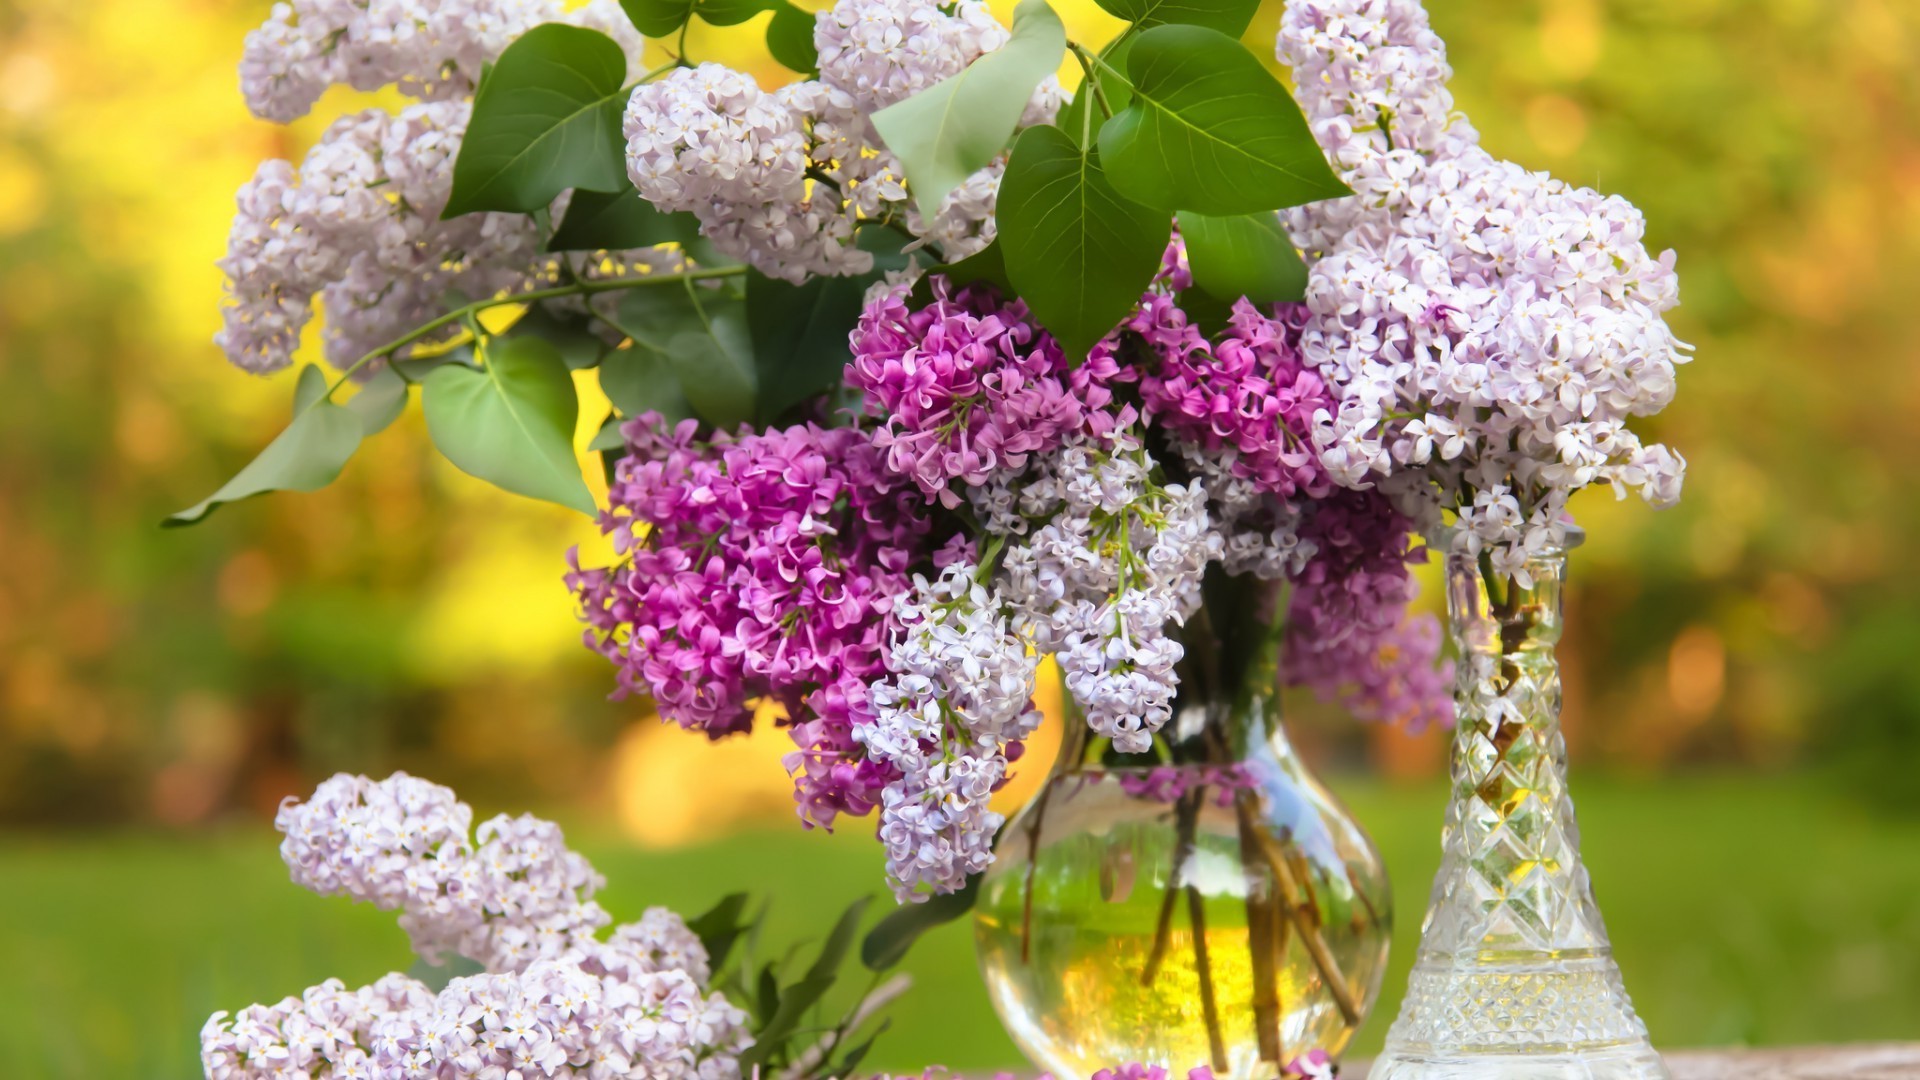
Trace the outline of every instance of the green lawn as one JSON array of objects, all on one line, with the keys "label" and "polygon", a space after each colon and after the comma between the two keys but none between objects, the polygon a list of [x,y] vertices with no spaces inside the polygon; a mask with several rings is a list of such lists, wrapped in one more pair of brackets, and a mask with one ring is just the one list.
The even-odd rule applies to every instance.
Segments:
[{"label": "green lawn", "polygon": [[[1879,820],[1834,797],[1831,789],[1792,778],[1677,778],[1633,782],[1581,776],[1578,781],[1585,846],[1630,988],[1658,1043],[1671,1046],[1920,1037],[1920,822]],[[289,886],[266,828],[207,835],[0,835],[0,1055],[8,1080],[197,1077],[196,1031],[209,1012],[292,993],[331,974],[357,984],[409,963],[403,937],[387,915]],[[860,833],[802,835],[797,829],[744,834],[700,848],[664,853],[635,851],[590,830],[574,839],[612,881],[604,901],[623,920],[657,902],[691,913],[741,886],[774,896],[771,942],[817,932],[847,900],[880,882],[876,847]],[[998,1028],[974,972],[966,930],[954,927],[923,942],[909,965],[920,985],[895,1012],[895,1025],[870,1060],[876,1068],[906,1070],[934,1062],[969,1071],[1016,1064],[1017,1056]],[[1372,830],[1396,876],[1396,962],[1385,997],[1355,1048],[1375,1050],[1395,1009],[1435,863],[1441,789],[1351,781],[1337,786]]]}]

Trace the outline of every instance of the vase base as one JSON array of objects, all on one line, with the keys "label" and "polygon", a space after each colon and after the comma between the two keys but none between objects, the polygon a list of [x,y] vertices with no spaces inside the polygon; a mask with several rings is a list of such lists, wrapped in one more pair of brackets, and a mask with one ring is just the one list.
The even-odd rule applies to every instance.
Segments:
[{"label": "vase base", "polygon": [[1374,1062],[1366,1080],[1670,1080],[1670,1075],[1658,1054],[1645,1044],[1563,1054],[1517,1053],[1456,1054],[1452,1053],[1417,1054],[1389,1051]]}]

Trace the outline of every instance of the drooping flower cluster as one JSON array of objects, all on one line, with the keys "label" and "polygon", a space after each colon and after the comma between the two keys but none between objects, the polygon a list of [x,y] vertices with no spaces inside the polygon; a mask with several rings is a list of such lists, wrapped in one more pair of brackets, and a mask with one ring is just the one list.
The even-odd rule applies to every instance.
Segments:
[{"label": "drooping flower cluster", "polygon": [[[918,0],[843,0],[816,16],[814,39],[821,76],[765,93],[748,75],[709,63],[636,87],[624,116],[629,176],[642,196],[663,209],[691,211],[717,249],[767,274],[798,282],[809,276],[862,274],[873,268],[873,255],[854,243],[858,224],[896,220],[911,233],[938,245],[943,258],[961,258],[984,247],[994,237],[992,215],[1002,162],[980,169],[946,197],[931,221],[910,202],[900,162],[879,140],[867,117],[959,72],[978,57],[1005,44],[1009,35],[980,0],[940,4]],[[1058,108],[1063,94],[1051,77],[1034,94],[1024,123],[1044,123]]]},{"label": "drooping flower cluster", "polygon": [[953,292],[937,278],[933,303],[910,310],[904,287],[887,291],[865,307],[851,341],[853,358],[845,370],[845,385],[864,394],[875,427],[874,444],[886,453],[887,466],[948,506],[959,505],[952,481],[979,486],[991,476],[1022,470],[1031,455],[1055,450],[1078,433],[1105,436],[1133,421],[1132,408],[1114,406],[1110,384],[1119,374],[1110,349],[1102,349],[1078,367],[1069,365],[1062,349],[1031,317],[1023,303],[1001,303],[993,291],[982,286]]},{"label": "drooping flower cluster", "polygon": [[1010,543],[1003,558],[999,583],[1040,650],[1056,654],[1066,684],[1092,730],[1124,753],[1149,750],[1154,733],[1169,719],[1178,681],[1174,668],[1185,652],[1174,632],[1200,604],[1201,573],[1224,549],[1208,515],[1206,494],[1198,484],[1158,483],[1152,478],[1156,463],[1137,441],[1124,436],[1107,445],[1075,443],[1041,460],[1029,473],[1008,476],[977,491],[976,502],[984,517],[1016,533],[1028,532],[1024,543]]},{"label": "drooping flower cluster", "polygon": [[651,413],[624,426],[628,447],[608,496],[612,508],[601,520],[626,562],[609,570],[577,570],[568,578],[589,623],[588,643],[619,665],[621,688],[651,695],[664,717],[716,737],[750,728],[757,700],[770,699],[784,708],[802,753],[819,764],[798,770],[803,813],[812,822],[830,824],[836,812],[865,812],[889,775],[884,769],[836,767],[856,752],[849,740],[852,726],[865,713],[864,682],[883,673],[890,613],[910,585],[908,570],[931,556],[931,526],[909,486],[883,469],[880,453],[863,431],[812,426],[700,438],[693,420],[672,427]]},{"label": "drooping flower cluster", "polygon": [[[293,999],[212,1015],[201,1033],[203,1067],[209,1080],[279,1080],[325,1078],[480,1080],[510,1076],[578,1076],[606,1080],[734,1080],[741,1074],[737,1056],[750,1045],[745,1013],[705,988],[709,960],[697,936],[673,913],[659,907],[600,942],[593,934],[608,919],[582,897],[601,881],[584,859],[560,846],[558,827],[531,817],[495,819],[481,827],[481,846],[472,850],[466,832],[473,812],[447,789],[399,773],[381,782],[343,774],[323,783],[310,800],[285,806],[277,824],[288,835],[282,849],[296,882],[322,893],[343,892],[407,914],[401,917],[422,956],[432,961],[443,947],[457,947],[489,971],[453,979],[438,995],[417,980],[395,973],[357,991],[331,979]],[[520,934],[531,923],[539,932],[530,938]]]},{"label": "drooping flower cluster", "polygon": [[980,580],[980,567],[964,561],[948,565],[936,579],[917,578],[912,598],[894,614],[901,629],[886,658],[888,674],[871,688],[872,717],[853,731],[871,759],[889,764],[900,774],[883,792],[879,837],[886,849],[889,877],[902,901],[955,890],[990,863],[992,839],[1003,819],[988,808],[988,798],[1004,779],[1008,761],[1041,721],[1032,701],[1038,658]]},{"label": "drooping flower cluster", "polygon": [[535,818],[499,816],[482,824],[475,841],[471,809],[448,788],[398,772],[382,782],[342,773],[321,784],[308,801],[287,800],[276,817],[276,826],[285,836],[280,850],[295,883],[322,895],[343,894],[386,910],[398,910],[416,952],[433,963],[452,951],[494,970],[518,970],[539,959],[554,958],[588,940],[611,920],[591,897],[604,883],[582,856],[567,849],[557,826]]},{"label": "drooping flower cluster", "polygon": [[[340,118],[312,147],[298,168],[284,160],[266,160],[239,193],[226,257],[220,261],[229,296],[215,341],[235,365],[259,374],[286,368],[318,301],[326,314],[325,356],[342,368],[446,311],[450,293],[479,299],[550,284],[559,264],[542,250],[538,227],[525,214],[477,213],[440,221],[452,187],[452,171],[471,113],[471,91],[480,69],[522,32],[546,21],[565,21],[611,33],[636,57],[641,43],[615,0],[600,0],[567,14],[549,0],[304,0],[276,5],[267,22],[249,38],[241,77],[250,108],[265,118],[286,122],[305,114],[325,87],[338,83],[365,90],[391,85],[425,100],[394,113],[372,108]],[[667,249],[613,253],[580,269],[587,276],[679,265],[683,257]]]},{"label": "drooping flower cluster", "polygon": [[1685,462],[1664,446],[1643,444],[1626,422],[1661,410],[1673,395],[1675,369],[1687,356],[1661,316],[1678,302],[1671,252],[1656,259],[1644,247],[1645,221],[1632,205],[1496,159],[1478,146],[1474,129],[1452,114],[1445,51],[1417,0],[1292,0],[1283,19],[1277,52],[1292,68],[1312,129],[1356,196],[1289,212],[1295,237],[1312,255],[1302,350],[1339,399],[1316,434],[1322,460],[1337,482],[1358,487],[1381,481],[1429,526],[1435,504],[1459,515],[1458,543],[1472,551],[1491,546],[1496,570],[1524,577],[1526,553],[1564,540],[1566,498],[1581,487],[1603,481],[1662,506],[1677,499]]}]

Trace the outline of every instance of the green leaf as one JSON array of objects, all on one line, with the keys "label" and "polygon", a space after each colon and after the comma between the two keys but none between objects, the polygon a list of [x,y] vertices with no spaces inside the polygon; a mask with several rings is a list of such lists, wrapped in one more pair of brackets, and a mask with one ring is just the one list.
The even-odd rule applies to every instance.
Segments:
[{"label": "green leaf", "polygon": [[1129,198],[1169,213],[1184,209],[1217,216],[1251,214],[1351,194],[1329,167],[1298,106],[1274,76],[1237,40],[1203,26],[1167,25],[1143,32],[1131,48],[1127,69],[1133,88],[1133,101],[1104,124],[1097,141],[1116,187]]},{"label": "green leaf", "polygon": [[984,283],[992,286],[1004,296],[1013,296],[1013,289],[1008,278],[1000,242],[997,238],[975,254],[956,262],[934,268],[915,282],[909,294],[909,304],[914,307],[923,307],[933,302],[932,277],[937,274],[946,280],[954,291],[971,284]]},{"label": "green leaf", "polygon": [[[1098,55],[1102,63],[1094,66],[1109,109],[1118,112],[1131,102],[1132,90],[1123,73],[1133,44],[1139,34],[1130,28],[1103,47]],[[1077,143],[1086,143],[1097,137],[1104,120],[1089,82],[1084,81],[1075,95],[1061,110],[1055,124],[1074,138]]]},{"label": "green leaf", "polygon": [[746,308],[757,376],[757,415],[762,424],[772,423],[789,408],[839,383],[851,357],[848,339],[859,318],[866,284],[863,278],[815,277],[798,286],[754,272],[748,278]]},{"label": "green leaf", "polygon": [[718,428],[730,429],[754,419],[757,385],[752,342],[744,311],[737,304],[717,305],[706,311],[701,325],[677,331],[667,340],[666,351],[686,399],[700,418]]},{"label": "green leaf", "polygon": [[386,429],[400,416],[406,407],[408,383],[389,363],[373,375],[346,404],[346,408],[361,419],[364,436],[370,436]]},{"label": "green leaf", "polygon": [[617,350],[603,361],[598,371],[601,389],[623,417],[631,418],[650,411],[659,413],[669,424],[693,416],[693,410],[681,389],[680,382],[666,354],[637,345],[629,349]]},{"label": "green leaf", "polygon": [[486,210],[530,213],[543,208],[564,190],[618,191],[626,182],[621,115],[625,100],[626,55],[612,39],[596,31],[556,23],[537,26],[511,43],[477,91],[472,117],[454,165],[452,188],[443,218]]},{"label": "green leaf", "polygon": [[1046,0],[1022,0],[1016,11],[1009,43],[981,57],[961,72],[912,97],[873,114],[872,123],[889,149],[900,159],[909,186],[923,215],[933,216],[949,193],[970,175],[989,164],[1006,147],[1036,86],[1058,68],[1065,50],[1065,30]]},{"label": "green leaf", "polygon": [[973,875],[961,889],[949,894],[936,895],[923,902],[903,905],[882,918],[863,939],[861,950],[862,963],[871,971],[884,972],[898,965],[918,939],[928,931],[960,918],[973,909],[978,897],[981,875]]},{"label": "green leaf", "polygon": [[762,1029],[778,1010],[780,999],[779,987],[775,965],[771,961],[760,970],[756,985],[755,999],[757,1016],[762,1022]]},{"label": "green leaf", "polygon": [[1013,288],[1076,363],[1138,303],[1158,269],[1172,230],[1169,216],[1123,198],[1108,181],[1095,148],[1082,148],[1056,126],[1028,128],[1017,142],[1003,178],[997,203],[998,239]]},{"label": "green leaf", "polygon": [[845,909],[826,939],[818,956],[804,977],[808,980],[833,976],[839,969],[852,945],[860,920],[871,901],[871,896],[863,896],[852,903]]},{"label": "green leaf", "polygon": [[[671,285],[630,290],[621,300],[615,319],[638,348],[657,353],[677,383],[690,412],[716,427],[731,428],[753,419],[758,388],[753,346],[744,304],[725,291]],[[674,404],[663,394],[657,368],[646,374],[649,399],[665,405]]]},{"label": "green leaf", "polygon": [[667,243],[690,243],[699,230],[697,220],[689,213],[664,213],[645,200],[629,184],[614,192],[576,190],[571,199],[565,217],[547,245],[547,251],[618,251],[650,247]]},{"label": "green leaf", "polygon": [[1095,0],[1101,8],[1143,30],[1166,24],[1183,24],[1207,27],[1237,39],[1246,32],[1259,7],[1259,0]]},{"label": "green leaf", "polygon": [[1188,317],[1190,324],[1199,329],[1203,335],[1211,339],[1229,327],[1233,304],[1199,288],[1191,288],[1178,293],[1177,304]]},{"label": "green leaf", "polygon": [[583,318],[557,316],[544,306],[536,304],[529,307],[507,331],[507,336],[516,337],[532,336],[541,339],[556,347],[569,370],[576,370],[595,366],[609,350],[608,344],[591,330]]},{"label": "green leaf", "polygon": [[1308,269],[1275,214],[1270,212],[1231,217],[1211,217],[1184,210],[1176,216],[1196,286],[1229,303],[1243,296],[1258,305],[1303,300]]},{"label": "green leaf", "polygon": [[816,978],[809,977],[780,990],[777,1006],[754,1036],[754,1044],[738,1056],[743,1072],[754,1066],[764,1064],[773,1054],[781,1049],[805,1017],[807,1010],[817,1003],[836,980],[831,976]]},{"label": "green leaf", "polygon": [[644,36],[652,38],[664,38],[673,35],[691,18],[695,4],[694,0],[620,0],[620,5],[634,26]]},{"label": "green leaf", "polygon": [[699,0],[693,10],[703,21],[715,26],[733,26],[747,21],[760,13],[776,6],[772,0]]},{"label": "green leaf", "polygon": [[287,427],[250,462],[207,499],[166,519],[162,526],[175,527],[197,523],[220,506],[266,492],[280,490],[314,491],[335,480],[367,432],[363,415],[325,399],[327,380],[318,367],[310,364],[301,370],[296,383],[292,418]]},{"label": "green leaf", "polygon": [[458,365],[437,368],[423,379],[423,409],[432,441],[456,467],[510,492],[558,503],[592,515],[598,512],[573,453],[572,437],[579,408],[571,377],[558,351],[551,344],[534,337],[494,339],[486,349],[480,371]]},{"label": "green leaf", "polygon": [[782,1],[773,7],[774,14],[766,30],[765,38],[771,55],[782,65],[798,73],[806,75],[816,74],[818,70],[818,55],[814,40],[815,16],[786,0]]},{"label": "green leaf", "polygon": [[892,1022],[890,1017],[882,1020],[876,1029],[861,1042],[850,1047],[827,1075],[835,1077],[850,1077],[855,1075],[854,1070],[868,1055],[876,1041],[890,1029]]},{"label": "green leaf", "polygon": [[[634,288],[625,292],[616,307],[615,322],[636,344],[664,355],[670,338],[679,331],[701,325],[701,316],[687,288],[682,284]],[[710,302],[721,302],[717,296]]]},{"label": "green leaf", "polygon": [[621,430],[624,420],[617,412],[610,411],[601,423],[594,436],[589,442],[587,450],[598,452],[624,450],[625,440]]},{"label": "green leaf", "polygon": [[706,912],[687,922],[687,926],[700,940],[708,955],[710,970],[721,970],[729,952],[746,926],[741,920],[749,897],[745,892],[736,892],[726,896]]}]

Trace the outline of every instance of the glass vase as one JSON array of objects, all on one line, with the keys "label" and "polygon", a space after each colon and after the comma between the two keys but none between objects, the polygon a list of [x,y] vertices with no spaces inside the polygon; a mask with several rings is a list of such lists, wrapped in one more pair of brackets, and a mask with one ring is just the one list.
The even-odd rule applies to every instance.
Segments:
[{"label": "glass vase", "polygon": [[1443,852],[1403,1005],[1370,1076],[1374,1080],[1555,1080],[1636,1080],[1669,1076],[1628,999],[1581,856],[1559,719],[1561,693],[1554,649],[1561,632],[1566,548],[1542,550],[1525,563],[1527,582],[1494,573],[1489,559],[1452,552],[1446,566],[1450,626],[1458,651],[1457,722],[1451,753],[1452,791],[1442,831]]},{"label": "glass vase", "polygon": [[1073,719],[1056,765],[1043,787],[1003,830],[976,909],[976,944],[989,995],[1010,1035],[1036,1065],[1064,1078],[1134,1061],[1166,1066],[1177,1075],[1205,1063],[1223,1080],[1271,1079],[1292,1056],[1317,1047],[1337,1054],[1366,1016],[1379,990],[1390,938],[1390,893],[1380,858],[1368,836],[1300,761],[1279,722],[1271,593],[1253,603],[1265,616],[1234,621],[1241,633],[1216,641],[1211,628],[1224,614],[1213,605],[1186,628],[1181,697],[1153,755],[1117,755]]}]

